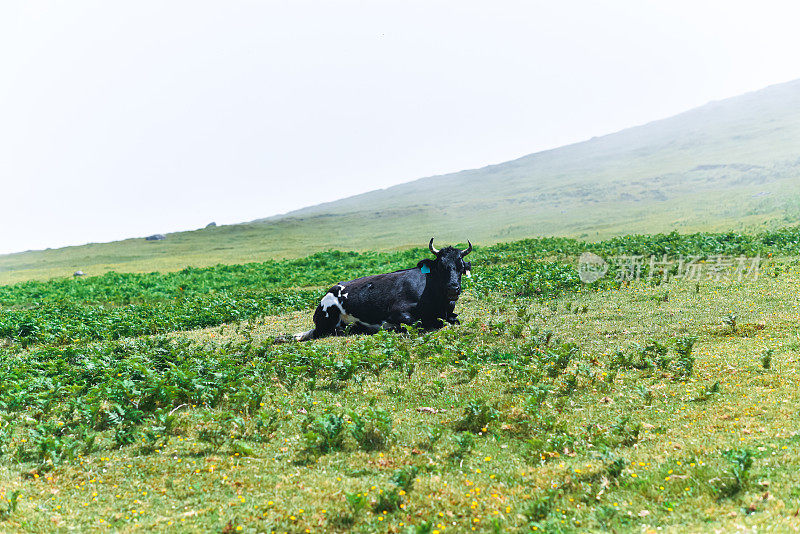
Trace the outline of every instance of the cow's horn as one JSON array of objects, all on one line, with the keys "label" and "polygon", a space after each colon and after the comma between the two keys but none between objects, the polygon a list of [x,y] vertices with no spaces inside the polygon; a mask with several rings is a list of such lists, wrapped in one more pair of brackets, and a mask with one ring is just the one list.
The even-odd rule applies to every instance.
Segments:
[{"label": "cow's horn", "polygon": [[429,243],[429,248],[431,252],[435,255],[437,255],[439,254],[439,250],[436,249],[433,245],[434,238],[432,237]]},{"label": "cow's horn", "polygon": [[472,246],[470,241],[468,239],[468,248],[461,253],[462,258],[472,252]]}]

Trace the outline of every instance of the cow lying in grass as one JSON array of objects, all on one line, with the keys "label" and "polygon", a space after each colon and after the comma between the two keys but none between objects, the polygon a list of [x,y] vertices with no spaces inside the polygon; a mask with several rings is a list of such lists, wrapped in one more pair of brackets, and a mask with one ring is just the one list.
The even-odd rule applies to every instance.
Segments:
[{"label": "cow lying in grass", "polygon": [[433,247],[433,237],[429,243],[429,249],[435,255],[435,259],[422,259],[415,268],[364,277],[334,285],[322,299],[313,316],[314,329],[296,334],[293,339],[301,341],[342,334],[346,332],[372,334],[382,329],[401,330],[407,325],[418,325],[425,329],[439,329],[446,323],[457,324],[454,308],[460,294],[462,274],[470,275],[471,263],[463,260],[472,250],[471,242],[465,250],[449,247],[439,250]]}]

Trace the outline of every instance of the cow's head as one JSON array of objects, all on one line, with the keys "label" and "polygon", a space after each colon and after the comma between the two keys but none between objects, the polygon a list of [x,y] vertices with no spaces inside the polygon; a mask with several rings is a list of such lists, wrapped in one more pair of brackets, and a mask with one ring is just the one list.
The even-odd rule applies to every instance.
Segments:
[{"label": "cow's head", "polygon": [[469,275],[472,263],[464,261],[465,256],[469,254],[472,250],[472,246],[470,242],[468,248],[463,250],[448,246],[438,251],[433,245],[434,238],[430,239],[429,246],[430,251],[436,256],[435,260],[426,259],[419,262],[417,267],[429,270],[431,274],[441,285],[449,300],[454,301],[458,299],[461,291],[461,278],[463,274]]}]

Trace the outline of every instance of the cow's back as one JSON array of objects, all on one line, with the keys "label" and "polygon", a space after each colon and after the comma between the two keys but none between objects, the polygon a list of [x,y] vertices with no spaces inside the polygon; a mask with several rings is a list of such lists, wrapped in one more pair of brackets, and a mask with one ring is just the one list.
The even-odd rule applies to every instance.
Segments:
[{"label": "cow's back", "polygon": [[419,302],[425,290],[426,284],[426,276],[417,269],[407,269],[390,273],[368,276],[337,284],[331,291],[339,292],[341,287],[342,305],[347,313],[356,317],[361,321],[373,324],[381,324],[388,316],[391,311],[400,307],[415,307]]}]

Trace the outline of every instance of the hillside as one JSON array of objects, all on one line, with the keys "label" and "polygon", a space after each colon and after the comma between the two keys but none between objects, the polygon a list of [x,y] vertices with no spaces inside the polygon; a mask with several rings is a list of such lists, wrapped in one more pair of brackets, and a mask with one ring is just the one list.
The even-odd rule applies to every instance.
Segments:
[{"label": "hillside", "polygon": [[[353,217],[368,219],[379,240],[388,237],[402,241],[410,229],[393,223],[398,217],[410,223],[416,241],[424,240],[431,228],[444,237],[457,240],[465,233],[483,242],[533,235],[576,235],[586,237],[672,229],[701,230],[748,227],[768,221],[787,223],[797,221],[800,190],[795,184],[800,174],[800,79],[701,107],[676,116],[562,148],[532,154],[509,162],[452,174],[432,177],[322,205],[312,207],[266,221],[315,218],[328,226]],[[709,192],[714,194],[713,203],[709,202]]]},{"label": "hillside", "polygon": [[753,230],[794,224],[800,217],[800,79],[717,102],[665,119],[561,148],[532,154],[509,162],[451,174],[427,178],[249,223],[171,234],[165,242],[146,242],[141,239],[0,256],[0,283],[68,275],[78,268],[94,275],[110,270],[129,271],[173,270],[184,267],[300,256],[323,249],[391,249],[423,245],[432,234],[445,241],[488,243],[541,235],[570,236],[595,239],[624,234],[668,231]]}]

